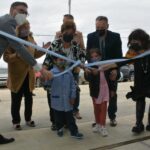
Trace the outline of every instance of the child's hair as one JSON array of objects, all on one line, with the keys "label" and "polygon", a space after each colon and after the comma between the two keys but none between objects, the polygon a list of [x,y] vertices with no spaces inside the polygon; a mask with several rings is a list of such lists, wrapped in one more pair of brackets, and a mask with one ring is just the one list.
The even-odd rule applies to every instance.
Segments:
[{"label": "child's hair", "polygon": [[[62,56],[66,56],[66,54],[62,51],[56,51],[56,53],[62,55]],[[58,59],[58,57],[54,56],[52,56],[53,61]]]},{"label": "child's hair", "polygon": [[92,53],[97,53],[100,57],[101,55],[101,51],[97,48],[93,48],[91,49],[90,49],[89,54],[90,58]]}]

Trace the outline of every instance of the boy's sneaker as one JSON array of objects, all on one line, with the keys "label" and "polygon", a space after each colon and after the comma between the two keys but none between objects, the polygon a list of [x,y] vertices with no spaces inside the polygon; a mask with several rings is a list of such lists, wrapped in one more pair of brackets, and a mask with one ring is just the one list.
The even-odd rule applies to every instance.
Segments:
[{"label": "boy's sneaker", "polygon": [[22,130],[22,128],[20,124],[13,124],[14,129],[17,130]]},{"label": "boy's sneaker", "polygon": [[63,135],[63,129],[59,129],[57,132],[57,135],[60,137],[64,136]]},{"label": "boy's sneaker", "polygon": [[150,131],[150,124],[146,126],[146,130],[149,131]]},{"label": "boy's sneaker", "polygon": [[54,131],[58,130],[57,129],[56,125],[54,124],[51,125],[51,130]]},{"label": "boy's sneaker", "polygon": [[26,125],[30,127],[35,127],[36,126],[34,121],[28,121],[27,120]]},{"label": "boy's sneaker", "polygon": [[78,132],[75,134],[71,134],[71,137],[78,139],[83,139],[83,134]]},{"label": "boy's sneaker", "polygon": [[99,125],[97,123],[92,129],[92,130],[94,133],[99,132]]},{"label": "boy's sneaker", "polygon": [[92,127],[94,127],[96,124],[97,123],[92,123]]},{"label": "boy's sneaker", "polygon": [[139,134],[144,131],[144,125],[142,123],[141,125],[137,125],[132,128],[132,132]]},{"label": "boy's sneaker", "polygon": [[110,126],[115,127],[117,125],[117,121],[115,119],[111,119],[113,120],[110,120]]},{"label": "boy's sneaker", "polygon": [[101,127],[100,126],[99,131],[102,135],[104,137],[108,136],[108,133],[106,128],[105,127]]}]

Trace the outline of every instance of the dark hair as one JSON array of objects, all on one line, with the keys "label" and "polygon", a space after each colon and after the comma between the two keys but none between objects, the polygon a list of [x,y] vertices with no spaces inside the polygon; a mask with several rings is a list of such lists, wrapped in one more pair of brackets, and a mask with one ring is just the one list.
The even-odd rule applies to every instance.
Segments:
[{"label": "dark hair", "polygon": [[64,17],[66,17],[70,19],[74,20],[74,17],[70,14],[65,14]]},{"label": "dark hair", "polygon": [[142,46],[144,49],[148,49],[150,46],[150,37],[144,30],[140,29],[135,29],[135,30],[131,32],[128,38],[128,42],[127,46],[129,46],[132,39],[133,40],[137,40],[141,42]]},{"label": "dark hair", "polygon": [[65,30],[72,29],[75,31],[76,31],[76,26],[74,22],[72,21],[67,21],[63,23],[61,27],[61,32],[63,33]]},{"label": "dark hair", "polygon": [[14,7],[22,5],[26,7],[27,9],[28,7],[27,3],[23,2],[15,2],[11,4],[11,8],[15,8]]},{"label": "dark hair", "polygon": [[96,21],[100,21],[103,20],[107,22],[108,22],[108,18],[105,16],[98,16],[96,19]]},{"label": "dark hair", "polygon": [[89,55],[90,57],[92,53],[96,53],[101,56],[101,51],[97,48],[93,48],[89,50]]}]

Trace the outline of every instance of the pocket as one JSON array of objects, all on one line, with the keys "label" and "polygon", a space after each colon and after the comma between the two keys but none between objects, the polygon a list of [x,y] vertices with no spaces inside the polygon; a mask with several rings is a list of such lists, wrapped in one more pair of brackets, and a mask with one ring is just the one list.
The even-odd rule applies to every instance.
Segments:
[{"label": "pocket", "polygon": [[56,95],[52,95],[52,98],[60,98],[60,97]]}]

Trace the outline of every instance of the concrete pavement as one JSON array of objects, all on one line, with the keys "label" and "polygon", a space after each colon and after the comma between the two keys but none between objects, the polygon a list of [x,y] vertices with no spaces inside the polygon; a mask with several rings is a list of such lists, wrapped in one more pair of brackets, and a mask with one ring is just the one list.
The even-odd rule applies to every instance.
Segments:
[{"label": "concrete pavement", "polygon": [[[81,85],[81,102],[80,106],[81,112],[83,119],[81,120],[77,120],[77,122],[79,129],[84,135],[84,139],[80,140],[74,139],[70,137],[68,130],[64,130],[64,137],[61,138],[57,136],[55,132],[50,130],[49,115],[49,109],[47,104],[46,93],[42,88],[38,88],[33,92],[37,95],[34,98],[33,115],[33,119],[37,124],[36,128],[27,127],[25,124],[23,114],[24,109],[24,105],[22,101],[21,113],[22,119],[21,126],[22,124],[23,130],[21,131],[16,131],[12,128],[10,112],[10,94],[8,89],[1,89],[0,92],[1,97],[0,108],[0,131],[6,136],[11,137],[9,136],[15,137],[16,141],[13,143],[5,145],[0,145],[0,150],[20,150],[18,149],[27,150],[50,150],[48,149],[55,150],[78,150],[99,149],[106,150],[104,149],[125,150],[125,149],[130,150],[136,149],[143,150],[150,150],[150,132],[144,132],[140,135],[136,136],[131,133],[131,129],[135,122],[135,103],[130,100],[126,100],[125,95],[129,88],[132,83],[128,82],[129,83],[119,83],[118,94],[118,108],[117,119],[118,123],[117,127],[110,127],[108,118],[107,120],[107,128],[109,133],[108,137],[103,137],[97,133],[93,133],[91,129],[91,125],[94,119],[92,103],[88,93],[88,85]],[[147,122],[147,114],[148,108],[147,106],[144,120],[145,126]],[[147,101],[148,105],[150,102],[148,99]]]}]

